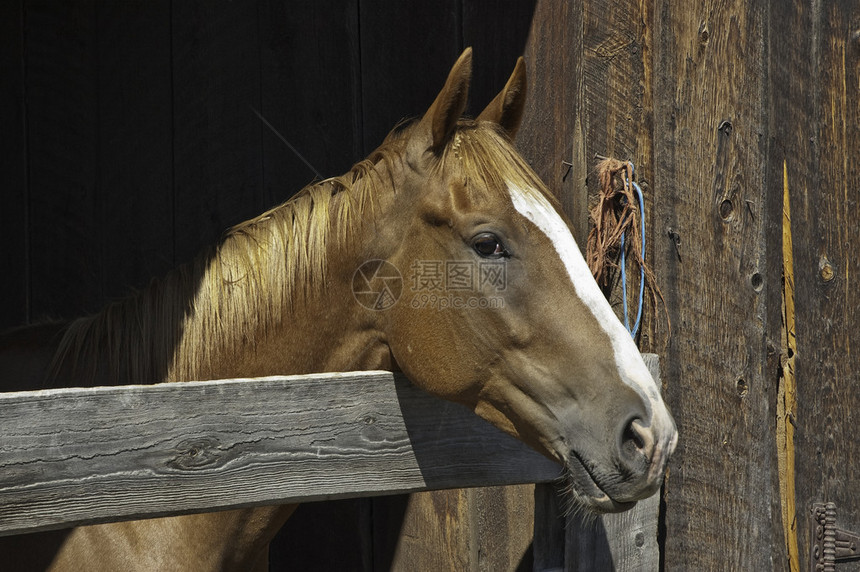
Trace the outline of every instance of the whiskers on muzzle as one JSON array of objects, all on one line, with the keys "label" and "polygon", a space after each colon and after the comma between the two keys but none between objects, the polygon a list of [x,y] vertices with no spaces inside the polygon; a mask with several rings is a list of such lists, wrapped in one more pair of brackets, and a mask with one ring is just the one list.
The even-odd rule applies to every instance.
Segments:
[{"label": "whiskers on muzzle", "polygon": [[578,491],[574,483],[574,476],[571,467],[566,463],[563,468],[561,474],[554,480],[553,485],[556,491],[561,507],[561,514],[565,519],[574,518],[587,527],[593,527],[597,521],[598,517],[605,513],[602,511],[595,510],[587,498]]}]

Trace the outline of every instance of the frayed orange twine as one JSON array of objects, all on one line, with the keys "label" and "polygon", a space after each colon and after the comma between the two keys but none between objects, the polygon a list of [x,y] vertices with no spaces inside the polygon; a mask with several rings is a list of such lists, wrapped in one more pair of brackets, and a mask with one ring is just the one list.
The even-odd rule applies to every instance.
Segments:
[{"label": "frayed orange twine", "polygon": [[[642,215],[639,211],[639,201],[634,193],[633,184],[634,171],[632,163],[607,158],[600,161],[596,168],[598,174],[600,189],[597,203],[590,209],[590,216],[593,226],[588,236],[586,252],[586,261],[596,281],[604,292],[611,289],[619,269],[618,258],[627,259],[638,269],[652,302],[652,315],[656,314],[658,299],[665,301],[652,271],[645,263],[641,225]],[[623,249],[625,256],[621,256]]]}]

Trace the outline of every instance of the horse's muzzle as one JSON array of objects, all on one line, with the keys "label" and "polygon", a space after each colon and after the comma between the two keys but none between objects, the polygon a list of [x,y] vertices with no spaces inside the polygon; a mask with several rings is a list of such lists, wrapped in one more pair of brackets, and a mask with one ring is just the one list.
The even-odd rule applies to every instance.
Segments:
[{"label": "horse's muzzle", "polygon": [[623,424],[617,444],[617,466],[620,478],[616,485],[608,485],[606,491],[616,502],[630,502],[646,498],[657,492],[662,483],[668,462],[677,444],[678,435],[673,418],[664,410],[664,415],[654,416],[648,424],[636,416]]}]

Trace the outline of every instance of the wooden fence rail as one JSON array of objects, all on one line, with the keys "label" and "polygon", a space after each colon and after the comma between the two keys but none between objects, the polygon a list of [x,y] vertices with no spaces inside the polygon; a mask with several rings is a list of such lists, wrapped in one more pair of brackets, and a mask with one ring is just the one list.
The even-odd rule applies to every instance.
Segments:
[{"label": "wooden fence rail", "polygon": [[550,481],[559,475],[560,467],[484,421],[464,407],[429,396],[387,371],[314,375],[81,389],[77,388],[0,394],[0,535],[90,523],[269,504],[420,491],[432,489]]},{"label": "wooden fence rail", "polygon": [[[561,472],[559,466],[476,416],[465,407],[432,397],[391,372],[355,372],[133,386],[58,389],[30,392],[0,393],[0,536],[95,523],[272,504],[379,495],[438,489],[553,482]],[[585,526],[573,516],[563,518],[554,486],[541,484],[536,491],[535,568],[575,570],[608,565],[617,570],[655,570],[659,555],[657,543],[657,497],[643,501],[627,514],[605,516]],[[645,356],[651,371],[658,374],[656,356]]]}]

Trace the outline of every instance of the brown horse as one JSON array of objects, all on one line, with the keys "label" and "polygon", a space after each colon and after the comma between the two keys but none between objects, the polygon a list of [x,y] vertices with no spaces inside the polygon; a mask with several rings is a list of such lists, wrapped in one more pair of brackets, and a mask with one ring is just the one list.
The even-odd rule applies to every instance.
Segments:
[{"label": "brown horse", "polygon": [[[135,296],[71,324],[21,330],[0,339],[0,376],[46,377],[56,384],[96,384],[191,380],[366,369],[402,370],[415,385],[444,398],[465,404],[479,415],[564,466],[570,499],[587,511],[621,511],[658,490],[677,438],[674,422],[632,339],[614,315],[589,272],[557,202],[511,145],[523,112],[526,89],[525,67],[521,58],[504,89],[475,120],[462,119],[471,75],[471,50],[466,50],[455,64],[443,88],[422,119],[396,128],[376,151],[345,175],[312,185],[290,201],[232,230],[218,247]],[[71,531],[51,556],[54,570],[265,570],[268,543],[295,506],[276,506],[80,527]],[[461,268],[441,284],[421,269]],[[405,277],[399,292],[389,284],[397,273]],[[433,285],[434,296],[420,296]],[[373,292],[388,295],[369,301]]]}]

